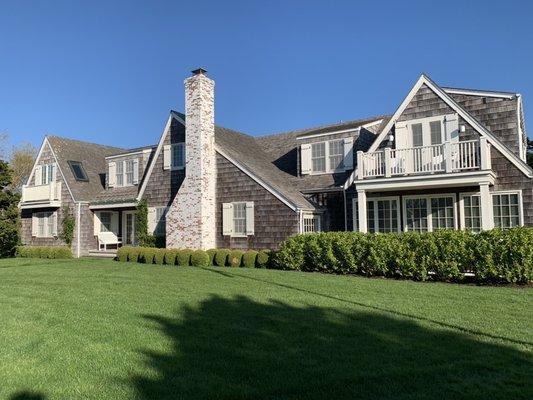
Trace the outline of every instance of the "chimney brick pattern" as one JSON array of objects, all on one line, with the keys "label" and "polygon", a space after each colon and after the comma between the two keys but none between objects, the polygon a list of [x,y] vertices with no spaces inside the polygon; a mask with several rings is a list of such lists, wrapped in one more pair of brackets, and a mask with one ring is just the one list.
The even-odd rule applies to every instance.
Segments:
[{"label": "chimney brick pattern", "polygon": [[168,211],[166,221],[166,239],[168,248],[207,249],[214,248],[216,241],[216,225],[215,221],[216,207],[216,166],[214,112],[214,82],[203,73],[194,75],[185,80],[185,100],[186,116],[185,147],[185,178],[174,199]]}]

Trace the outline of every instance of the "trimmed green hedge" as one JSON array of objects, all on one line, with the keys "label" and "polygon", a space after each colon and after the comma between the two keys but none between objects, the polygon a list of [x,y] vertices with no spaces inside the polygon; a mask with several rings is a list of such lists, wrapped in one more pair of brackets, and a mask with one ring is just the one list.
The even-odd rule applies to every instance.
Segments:
[{"label": "trimmed green hedge", "polygon": [[214,264],[217,266],[221,267],[228,266],[228,260],[230,252],[230,250],[226,249],[219,249],[215,255],[214,260]]},{"label": "trimmed green hedge", "polygon": [[15,254],[16,257],[27,258],[34,258],[57,259],[69,259],[73,257],[71,249],[67,246],[52,246],[48,247],[40,246],[17,246]]},{"label": "trimmed green hedge", "polygon": [[210,258],[209,254],[205,251],[201,250],[195,250],[191,255],[191,266],[204,267],[209,266],[210,264]]},{"label": "trimmed green hedge", "polygon": [[242,266],[248,268],[255,268],[256,266],[256,261],[258,252],[254,250],[249,250],[244,253],[242,260]]},{"label": "trimmed green hedge", "polygon": [[355,232],[334,232],[298,235],[285,240],[274,257],[274,267],[287,270],[314,271],[330,273],[394,277],[419,280],[459,281],[465,278],[465,274],[474,274],[474,280],[480,283],[527,283],[533,281],[533,229],[520,227],[507,230],[497,229],[476,234],[466,231],[442,230],[430,233],[372,234],[363,234]]}]

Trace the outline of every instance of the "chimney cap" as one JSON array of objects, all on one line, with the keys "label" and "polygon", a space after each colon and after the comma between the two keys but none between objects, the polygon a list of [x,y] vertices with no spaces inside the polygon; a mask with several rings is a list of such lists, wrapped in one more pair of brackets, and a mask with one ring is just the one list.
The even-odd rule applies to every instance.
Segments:
[{"label": "chimney cap", "polygon": [[193,75],[205,75],[207,72],[208,71],[201,67],[191,71]]}]

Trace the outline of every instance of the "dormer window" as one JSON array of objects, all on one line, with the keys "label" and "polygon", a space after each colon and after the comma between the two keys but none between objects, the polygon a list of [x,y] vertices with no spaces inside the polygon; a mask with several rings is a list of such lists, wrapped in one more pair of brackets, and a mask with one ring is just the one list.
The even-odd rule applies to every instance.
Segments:
[{"label": "dormer window", "polygon": [[348,137],[344,138],[301,145],[301,175],[310,174],[336,173],[345,171],[353,168],[353,137]]},{"label": "dormer window", "polygon": [[344,140],[337,140],[329,142],[329,156],[330,170],[334,171],[336,170],[340,170],[344,168]]},{"label": "dormer window", "polygon": [[36,185],[47,185],[51,182],[55,180],[55,164],[51,163],[53,164],[48,164],[42,165],[40,168],[41,176],[40,183],[37,179],[36,181]]},{"label": "dormer window", "polygon": [[140,159],[136,158],[117,161],[113,161],[109,162],[108,185],[110,187],[115,187],[132,186],[138,184],[139,178],[139,160]]},{"label": "dormer window", "polygon": [[326,142],[316,143],[312,144],[312,172],[326,172],[326,161],[325,148]]}]

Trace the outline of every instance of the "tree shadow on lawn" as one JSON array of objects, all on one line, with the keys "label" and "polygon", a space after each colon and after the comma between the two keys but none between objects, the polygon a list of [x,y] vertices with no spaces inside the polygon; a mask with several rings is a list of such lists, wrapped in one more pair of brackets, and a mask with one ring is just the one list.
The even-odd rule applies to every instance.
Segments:
[{"label": "tree shadow on lawn", "polygon": [[145,351],[148,365],[157,375],[135,377],[133,382],[141,399],[356,399],[442,398],[495,399],[533,398],[531,383],[533,360],[531,353],[521,352],[513,348],[477,341],[461,332],[440,328],[428,329],[410,320],[387,316],[378,312],[341,311],[331,308],[297,307],[277,302],[262,304],[242,296],[232,299],[213,296],[196,308],[184,307],[179,318],[174,319],[153,315],[145,316],[172,341],[173,349],[168,355]]}]

